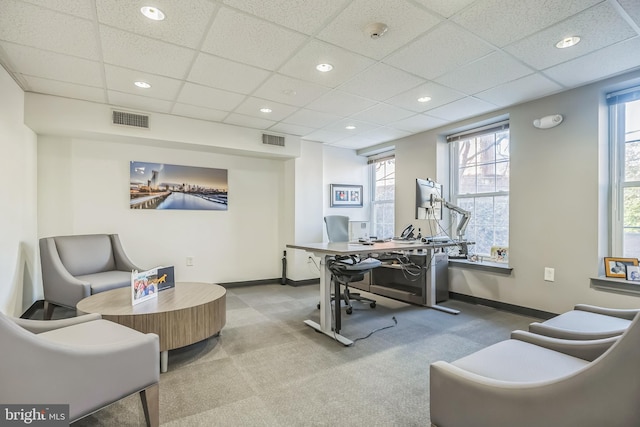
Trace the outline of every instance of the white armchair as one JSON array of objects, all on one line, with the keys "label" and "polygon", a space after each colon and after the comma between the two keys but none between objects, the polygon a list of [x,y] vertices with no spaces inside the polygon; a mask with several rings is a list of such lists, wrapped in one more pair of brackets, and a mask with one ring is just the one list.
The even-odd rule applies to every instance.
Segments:
[{"label": "white armchair", "polygon": [[587,341],[550,338],[516,330],[510,339],[488,347],[451,363],[441,361],[433,363],[430,368],[430,412],[432,425],[439,427],[528,427],[551,426],[574,427],[626,427],[640,424],[640,406],[637,401],[640,394],[640,371],[637,366],[640,355],[640,316],[637,316],[622,336]]},{"label": "white armchair", "polygon": [[0,313],[0,341],[3,347],[0,368],[0,401],[4,404],[69,404],[69,421],[73,422],[131,394],[139,393],[148,426],[159,426],[159,340],[156,334],[145,334],[109,321],[102,320],[97,313],[67,319],[46,321],[13,318]]}]

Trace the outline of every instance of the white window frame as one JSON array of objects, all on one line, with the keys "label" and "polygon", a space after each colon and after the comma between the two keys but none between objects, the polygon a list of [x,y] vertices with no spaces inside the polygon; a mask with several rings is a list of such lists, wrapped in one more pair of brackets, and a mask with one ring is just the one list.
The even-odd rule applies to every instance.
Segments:
[{"label": "white window frame", "polygon": [[610,178],[611,218],[610,223],[609,243],[611,256],[637,258],[639,254],[624,253],[624,190],[628,188],[640,188],[640,181],[625,181],[625,172],[626,116],[625,112],[627,103],[640,100],[640,86],[635,86],[607,94],[606,99],[609,106],[609,146]]},{"label": "white window frame", "polygon": [[[368,161],[369,167],[369,173],[371,193],[370,224],[370,235],[375,236],[378,238],[383,238],[394,237],[392,236],[387,236],[379,235],[375,216],[376,208],[382,205],[390,205],[391,209],[394,213],[394,217],[392,220],[392,231],[395,227],[395,187],[394,190],[394,199],[376,200],[376,165],[377,163],[393,159],[395,164],[395,152],[386,152],[378,155],[369,157]],[[395,167],[394,169],[394,182],[395,180]]]},{"label": "white window frame", "polygon": [[[501,132],[509,129],[509,121],[505,120],[499,122],[475,128],[447,136],[446,138],[450,145],[450,181],[451,185],[450,192],[451,202],[459,207],[464,199],[475,198],[491,198],[507,196],[510,204],[510,189],[505,191],[481,192],[462,194],[459,193],[459,179],[458,181],[459,172],[458,143],[464,141],[493,133]],[[509,237],[507,237],[507,242],[495,242],[495,221],[493,230],[494,240],[491,246],[508,246]],[[475,253],[484,256],[491,256],[492,254],[475,250],[475,246],[470,246],[470,253]],[[474,226],[470,228],[477,230],[475,212],[471,211],[471,222]],[[474,236],[467,233],[466,240],[475,241]],[[510,220],[507,229],[507,236],[510,236]],[[511,160],[509,154],[509,168],[511,168]],[[494,160],[494,166],[498,163]],[[452,220],[452,225],[456,222]]]}]

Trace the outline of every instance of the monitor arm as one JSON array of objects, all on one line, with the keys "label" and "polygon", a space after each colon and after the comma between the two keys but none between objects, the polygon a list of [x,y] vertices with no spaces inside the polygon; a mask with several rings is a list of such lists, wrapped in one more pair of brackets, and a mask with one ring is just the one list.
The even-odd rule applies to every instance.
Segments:
[{"label": "monitor arm", "polygon": [[464,235],[472,214],[468,211],[461,208],[454,204],[450,203],[443,199],[432,195],[431,198],[431,204],[438,202],[442,203],[445,207],[460,214],[462,217],[457,227],[456,232],[456,236],[459,241],[464,241]]}]

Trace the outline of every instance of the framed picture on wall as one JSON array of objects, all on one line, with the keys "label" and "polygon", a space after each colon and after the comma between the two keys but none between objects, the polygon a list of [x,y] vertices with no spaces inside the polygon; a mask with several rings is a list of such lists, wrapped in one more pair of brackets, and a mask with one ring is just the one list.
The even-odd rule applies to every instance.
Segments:
[{"label": "framed picture on wall", "polygon": [[363,207],[363,185],[358,185],[334,184],[330,184],[330,207]]},{"label": "framed picture on wall", "polygon": [[638,259],[632,258],[624,258],[604,257],[605,273],[606,277],[613,277],[627,279],[627,270],[626,272],[628,266],[638,266]]}]

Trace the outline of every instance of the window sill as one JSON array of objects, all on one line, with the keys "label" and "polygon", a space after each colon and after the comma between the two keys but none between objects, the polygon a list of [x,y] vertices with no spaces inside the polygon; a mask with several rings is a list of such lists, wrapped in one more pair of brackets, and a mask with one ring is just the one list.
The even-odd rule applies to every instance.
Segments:
[{"label": "window sill", "polygon": [[492,262],[482,261],[484,262],[472,262],[467,260],[461,259],[449,259],[449,267],[455,267],[472,269],[507,275],[510,275],[513,269],[513,268],[508,266],[508,264]]},{"label": "window sill", "polygon": [[621,293],[629,295],[640,295],[640,282],[603,276],[598,277],[593,277],[590,279],[591,287],[596,289],[613,292]]}]

